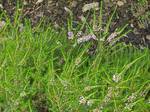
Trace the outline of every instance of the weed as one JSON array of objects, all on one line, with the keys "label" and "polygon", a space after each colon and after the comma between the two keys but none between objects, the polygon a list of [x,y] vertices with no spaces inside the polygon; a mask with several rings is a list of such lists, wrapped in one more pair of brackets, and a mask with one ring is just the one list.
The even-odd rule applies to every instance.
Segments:
[{"label": "weed", "polygon": [[[111,45],[105,46],[104,42],[111,34],[109,31],[115,12],[115,10],[105,26],[102,20],[102,11],[100,11],[99,19],[93,19],[99,21],[92,22],[90,23],[94,23],[98,22],[100,28],[104,29],[97,33],[95,33],[91,24],[85,20],[80,24],[78,28],[73,29],[71,24],[73,17],[69,22],[68,29],[64,29],[59,33],[52,28],[51,25],[46,25],[42,22],[32,29],[30,22],[26,20],[22,27],[22,30],[18,30],[20,27],[20,22],[18,16],[16,16],[15,22],[11,23],[9,18],[6,18],[5,25],[0,31],[0,38],[4,40],[0,44],[0,111],[8,112],[11,111],[20,112],[24,111],[53,112],[71,112],[78,111],[82,112],[91,111],[114,111],[118,112],[135,111],[141,111],[148,112],[149,106],[149,96],[148,98],[149,90],[150,58],[149,51],[147,48],[140,50],[129,45],[124,45],[123,43],[119,43],[112,46]],[[95,34],[98,40],[88,41],[84,43],[76,44],[78,38],[75,34],[79,31],[83,31],[82,35]],[[131,30],[125,30],[127,25],[123,26],[123,27],[116,29],[117,35],[119,37],[113,37],[116,39],[120,38]],[[88,55],[89,47],[96,43],[95,51],[94,55]],[[74,32],[74,38],[70,40],[67,36],[67,31],[72,31],[71,36]],[[102,3],[100,6],[100,10],[102,10]],[[86,31],[83,30],[85,26]]]}]

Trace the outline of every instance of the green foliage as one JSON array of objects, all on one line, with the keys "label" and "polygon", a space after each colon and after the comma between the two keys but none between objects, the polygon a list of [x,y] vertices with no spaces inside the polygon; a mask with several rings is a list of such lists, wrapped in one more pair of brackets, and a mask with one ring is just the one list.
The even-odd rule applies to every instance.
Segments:
[{"label": "green foliage", "polygon": [[[92,42],[89,42],[81,44],[75,44],[76,40],[68,40],[66,34],[67,30],[65,29],[60,32],[54,31],[50,25],[46,25],[42,22],[34,28],[31,28],[30,21],[26,20],[22,31],[19,31],[21,22],[19,20],[19,15],[17,15],[15,20],[12,24],[7,17],[6,25],[0,30],[0,40],[4,40],[0,42],[0,111],[9,112],[13,111],[16,112],[36,112],[40,111],[59,112],[74,112],[78,111],[80,112],[93,111],[96,109],[105,111],[128,112],[132,111],[135,112],[148,112],[149,106],[149,99],[147,95],[150,87],[149,83],[150,65],[150,57],[148,49],[139,50],[129,45],[125,45],[121,43],[114,46],[105,46],[103,42],[98,41],[98,47],[95,55],[89,55],[87,52]],[[112,15],[106,24],[105,31],[101,31],[97,36],[98,40],[107,39],[108,35],[110,35],[109,28],[110,27],[113,15]],[[125,35],[129,30],[124,31],[127,25],[123,27],[115,30],[120,33],[119,38]],[[81,24],[81,27],[86,24],[87,32],[94,32],[91,25],[86,22]],[[102,19],[99,19],[99,25],[102,26]],[[76,34],[78,29],[73,29]],[[100,17],[102,17],[102,12],[100,12]]]}]

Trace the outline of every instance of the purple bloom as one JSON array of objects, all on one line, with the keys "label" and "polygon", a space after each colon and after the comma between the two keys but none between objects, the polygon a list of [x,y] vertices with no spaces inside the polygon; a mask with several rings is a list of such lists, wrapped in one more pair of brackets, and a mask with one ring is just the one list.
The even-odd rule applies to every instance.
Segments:
[{"label": "purple bloom", "polygon": [[69,31],[68,34],[68,39],[73,39],[74,35],[72,31]]}]

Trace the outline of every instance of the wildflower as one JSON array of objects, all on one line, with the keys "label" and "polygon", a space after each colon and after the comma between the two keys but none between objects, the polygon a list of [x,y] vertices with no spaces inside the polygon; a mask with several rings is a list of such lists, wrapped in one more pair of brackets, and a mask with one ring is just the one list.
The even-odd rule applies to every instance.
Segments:
[{"label": "wildflower", "polygon": [[117,36],[117,32],[112,33],[107,39],[107,43],[108,41],[109,43]]},{"label": "wildflower", "polygon": [[121,79],[121,76],[119,75],[113,75],[113,78],[112,78],[114,82],[118,83]]},{"label": "wildflower", "polygon": [[82,31],[78,31],[77,36],[77,37],[81,37],[83,33]]},{"label": "wildflower", "polygon": [[82,12],[85,12],[92,9],[98,10],[99,8],[99,3],[97,2],[92,2],[94,3],[86,4],[82,7]]},{"label": "wildflower", "polygon": [[79,44],[85,42],[86,42],[92,39],[95,40],[97,40],[96,36],[94,34],[90,34],[86,36],[82,36],[82,37],[77,39],[77,43]]},{"label": "wildflower", "polygon": [[93,25],[93,31],[98,32],[103,30],[103,29],[96,25]]},{"label": "wildflower", "polygon": [[137,96],[137,94],[133,93],[132,94],[132,95],[128,97],[126,102],[125,105],[125,109],[127,109],[131,111],[133,106],[134,106],[134,102]]},{"label": "wildflower", "polygon": [[127,98],[127,102],[132,102],[136,99],[137,95],[135,93],[131,93],[133,94]]},{"label": "wildflower", "polygon": [[69,31],[68,34],[68,39],[70,39],[68,40],[73,39],[74,35],[72,31]]},{"label": "wildflower", "polygon": [[125,109],[129,110],[130,112],[132,110],[133,104],[131,103],[125,103]]},{"label": "wildflower", "polygon": [[81,104],[85,105],[87,102],[86,98],[82,96],[79,98],[79,104]]}]

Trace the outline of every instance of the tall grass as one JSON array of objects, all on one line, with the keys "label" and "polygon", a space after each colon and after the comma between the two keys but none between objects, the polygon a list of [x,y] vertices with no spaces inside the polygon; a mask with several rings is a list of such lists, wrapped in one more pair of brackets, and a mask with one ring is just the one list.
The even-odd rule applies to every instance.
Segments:
[{"label": "tall grass", "polygon": [[[33,29],[28,20],[26,20],[22,31],[19,31],[21,23],[19,19],[14,19],[17,22],[11,23],[8,17],[5,25],[0,31],[0,53],[0,111],[5,112],[89,112],[105,112],[109,111],[120,112],[148,112],[149,108],[149,87],[150,61],[149,49],[140,50],[129,45],[125,45],[121,43],[114,46],[107,46],[99,40],[107,38],[109,34],[109,29],[112,15],[108,21],[106,30],[99,35],[97,35],[99,48],[97,47],[96,53],[92,55],[88,54],[89,47],[93,44],[93,40],[82,44],[77,44],[76,40],[68,40],[66,34],[67,30],[63,30],[59,32],[55,31],[51,26],[43,23]],[[124,28],[118,28],[123,37],[125,33]],[[100,26],[102,23],[102,19],[100,19]],[[76,33],[77,28],[73,33]],[[83,23],[87,25],[89,23]],[[93,29],[89,24],[90,28]]]}]

